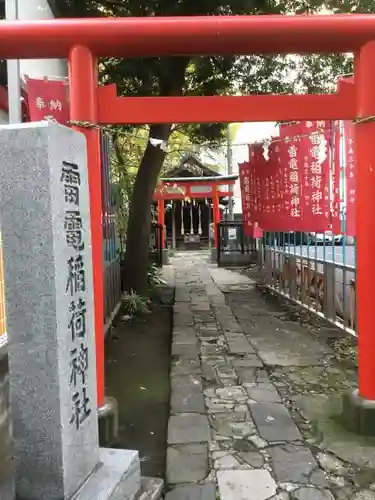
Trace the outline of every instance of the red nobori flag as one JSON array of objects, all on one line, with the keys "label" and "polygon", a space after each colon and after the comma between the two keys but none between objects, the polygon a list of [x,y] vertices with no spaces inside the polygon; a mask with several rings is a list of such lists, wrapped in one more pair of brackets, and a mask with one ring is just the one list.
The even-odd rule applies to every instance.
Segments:
[{"label": "red nobori flag", "polygon": [[303,169],[301,206],[302,224],[301,229],[306,232],[325,232],[331,228],[331,215],[329,191],[330,171],[330,163],[331,161],[330,152],[331,130],[329,121],[307,121],[301,123],[301,136],[299,144],[299,155],[298,160]]},{"label": "red nobori flag", "polygon": [[355,157],[354,130],[353,122],[349,121],[344,121],[344,161],[345,171],[346,193],[346,234],[349,236],[355,236],[356,234],[355,216],[356,198],[356,187],[355,176],[356,172]]},{"label": "red nobori flag", "polygon": [[30,121],[54,120],[59,123],[64,125],[68,124],[69,120],[68,86],[66,81],[42,79],[27,78],[26,82],[27,88],[28,102]]},{"label": "red nobori flag", "polygon": [[267,181],[268,185],[265,190],[268,191],[267,212],[268,212],[266,224],[262,229],[269,231],[279,231],[283,229],[282,224],[282,205],[283,201],[282,184],[282,172],[280,158],[280,137],[272,137],[268,150],[267,173]]},{"label": "red nobori flag", "polygon": [[301,123],[294,123],[292,124],[284,124],[280,125],[280,156],[283,174],[283,183],[282,188],[283,194],[282,215],[284,231],[302,231],[302,203],[303,165],[299,160],[300,157],[299,152],[301,129]]},{"label": "red nobori flag", "polygon": [[239,170],[240,184],[241,194],[242,208],[244,231],[244,235],[250,235],[252,231],[251,214],[251,178],[250,165],[247,161],[243,163],[239,164]]},{"label": "red nobori flag", "polygon": [[[274,208],[273,204],[274,202],[274,176],[275,178],[274,164],[268,160],[267,161],[262,154],[263,160],[260,169],[262,187],[261,192],[261,208],[262,216],[260,222],[262,229],[266,231],[272,231],[273,220],[274,216],[273,214]],[[264,145],[262,145],[263,149],[264,151]]]},{"label": "red nobori flag", "polygon": [[341,147],[343,136],[343,121],[334,121],[333,144],[333,164],[331,169],[332,181],[332,186],[331,190],[332,194],[332,230],[334,234],[340,234],[342,231],[341,208],[341,192],[340,188],[341,182],[341,176],[342,160]]},{"label": "red nobori flag", "polygon": [[258,223],[258,226],[262,228],[262,222],[266,219],[265,214],[266,212],[264,192],[266,180],[267,168],[267,162],[264,156],[264,143],[253,143],[251,147],[250,167],[252,170],[252,201],[251,211],[253,223]]}]

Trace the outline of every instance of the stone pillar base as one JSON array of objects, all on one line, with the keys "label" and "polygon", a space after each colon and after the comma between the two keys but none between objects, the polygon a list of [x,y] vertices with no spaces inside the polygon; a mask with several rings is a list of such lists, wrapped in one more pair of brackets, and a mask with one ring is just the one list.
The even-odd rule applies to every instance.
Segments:
[{"label": "stone pillar base", "polygon": [[211,250],[211,256],[210,254],[211,262],[213,263],[217,263],[217,249],[216,247],[212,247]]},{"label": "stone pillar base", "polygon": [[136,498],[136,500],[159,500],[162,498],[164,483],[162,479],[155,478],[141,477],[141,489]]},{"label": "stone pillar base", "polygon": [[89,476],[73,498],[75,500],[107,500],[130,499],[134,499],[141,490],[141,476],[139,455],[137,451],[105,448],[99,448],[99,466],[94,469],[93,473]]},{"label": "stone pillar base", "polygon": [[175,298],[175,291],[174,287],[170,286],[167,284],[159,284],[155,286],[156,297],[162,305],[173,305]]},{"label": "stone pillar base", "polygon": [[106,397],[103,406],[98,409],[99,440],[99,445],[105,447],[110,446],[114,444],[117,440],[118,434],[118,405],[116,399],[110,397]]},{"label": "stone pillar base", "polygon": [[343,409],[341,417],[341,420],[344,427],[351,432],[361,435],[375,437],[375,401],[366,400],[359,395],[358,388],[353,391],[343,396]]},{"label": "stone pillar base", "polygon": [[162,265],[169,265],[169,250],[165,248],[162,251]]}]

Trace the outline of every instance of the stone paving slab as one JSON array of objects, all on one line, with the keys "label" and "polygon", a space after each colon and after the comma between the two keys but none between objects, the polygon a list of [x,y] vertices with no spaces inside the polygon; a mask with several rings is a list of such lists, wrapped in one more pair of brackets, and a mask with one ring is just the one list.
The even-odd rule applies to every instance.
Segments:
[{"label": "stone paving slab", "polygon": [[235,470],[231,471],[218,471],[217,476],[220,495],[221,500],[267,500],[276,494],[277,486],[269,471],[265,470]]},{"label": "stone paving slab", "polygon": [[171,351],[172,356],[176,356],[187,359],[193,360],[197,358],[197,349],[196,344],[184,344],[173,342],[172,345],[172,353]]},{"label": "stone paving slab", "polygon": [[176,376],[171,378],[171,412],[175,414],[180,413],[194,412],[197,413],[204,413],[205,409],[204,405],[202,383],[201,377],[190,374],[186,376]]},{"label": "stone paving slab", "polygon": [[[284,444],[282,445],[274,446],[269,448],[269,451],[276,480],[283,483],[289,482],[291,483],[308,484],[312,473],[317,470],[318,466],[309,448],[304,446],[292,444]],[[314,483],[318,482],[317,486],[323,486],[328,485],[324,475],[323,471],[319,470],[323,478],[319,479],[319,475],[315,478]]]},{"label": "stone paving slab", "polygon": [[177,487],[172,490],[166,495],[165,500],[216,500],[216,488],[214,484],[208,484],[210,483],[202,485],[195,485],[181,486]]},{"label": "stone paving slab", "polygon": [[257,351],[260,358],[265,365],[276,366],[302,366],[323,365],[326,356],[330,354],[329,349],[316,343],[313,339],[305,335],[304,333],[286,329],[276,323],[271,322],[267,325],[265,321],[261,326],[256,326],[250,334],[248,334],[248,338]]},{"label": "stone paving slab", "polygon": [[375,500],[375,442],[342,432],[338,434],[334,401],[340,401],[341,394],[356,384],[356,370],[338,364],[332,349],[312,335],[307,328],[291,320],[286,310],[278,307],[274,299],[267,298],[257,290],[253,281],[245,276],[209,264],[205,254],[184,252],[171,259],[175,274],[176,295],[171,372],[171,411],[168,432],[167,475],[167,500]]},{"label": "stone paving slab", "polygon": [[176,484],[181,483],[196,482],[204,480],[208,473],[208,448],[207,444],[194,443],[170,447],[167,450],[167,471],[166,476],[168,484]]},{"label": "stone paving slab", "polygon": [[279,394],[275,387],[270,383],[253,383],[249,384],[244,384],[245,388],[250,398],[256,403],[281,403],[281,399]]},{"label": "stone paving slab", "polygon": [[198,356],[193,359],[186,359],[178,357],[172,358],[171,376],[201,374],[201,365]]},{"label": "stone paving slab", "polygon": [[[231,356],[227,356],[227,359],[232,360],[231,364],[237,371],[242,369],[246,369],[263,368],[264,366],[260,359],[258,355],[254,351],[247,354],[240,352],[245,355],[235,357]],[[228,341],[228,350],[230,354],[234,354],[230,348],[230,344]]]},{"label": "stone paving slab", "polygon": [[301,440],[301,435],[298,428],[291,417],[287,408],[282,403],[255,403],[250,406],[252,416],[257,426],[260,436],[269,442],[291,442]]},{"label": "stone paving slab", "polygon": [[[231,286],[237,289],[238,285],[245,285],[250,286],[255,283],[249,278],[236,272],[222,268],[213,267],[208,270],[211,276],[216,285],[220,288],[226,288]],[[243,289],[243,286],[240,288]]]},{"label": "stone paving slab", "polygon": [[175,327],[173,334],[173,343],[176,344],[188,344],[197,345],[197,338],[195,330],[193,327],[187,327],[183,328],[181,327]]},{"label": "stone paving slab", "polygon": [[172,444],[193,443],[208,442],[210,438],[208,420],[207,416],[193,413],[183,413],[176,415],[172,415],[169,420],[168,429],[168,443]]}]

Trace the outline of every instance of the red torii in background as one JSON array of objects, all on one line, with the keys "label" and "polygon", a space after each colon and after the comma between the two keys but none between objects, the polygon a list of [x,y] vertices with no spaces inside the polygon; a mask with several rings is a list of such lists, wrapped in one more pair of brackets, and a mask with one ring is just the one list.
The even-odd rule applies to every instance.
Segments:
[{"label": "red torii in background", "polygon": [[[42,58],[69,58],[71,120],[96,124],[119,124],[268,121],[291,121],[335,119],[346,120],[357,119],[356,131],[357,171],[357,292],[358,296],[357,323],[359,350],[359,393],[365,399],[375,401],[375,365],[373,358],[375,339],[372,333],[373,311],[372,291],[375,280],[375,268],[372,264],[375,245],[375,218],[375,93],[373,89],[375,78],[375,15],[346,15],[295,16],[244,16],[149,18],[85,19],[20,22],[1,22],[0,27],[0,57],[7,59]],[[205,55],[210,54],[240,54],[332,53],[333,52],[352,52],[356,53],[355,85],[340,84],[338,92],[332,95],[191,97],[172,97],[118,98],[114,86],[98,87],[97,57],[131,57]],[[98,129],[81,129],[87,138],[92,228],[98,387],[98,404],[102,405],[104,398],[104,360],[102,250],[101,200],[101,183]]]}]

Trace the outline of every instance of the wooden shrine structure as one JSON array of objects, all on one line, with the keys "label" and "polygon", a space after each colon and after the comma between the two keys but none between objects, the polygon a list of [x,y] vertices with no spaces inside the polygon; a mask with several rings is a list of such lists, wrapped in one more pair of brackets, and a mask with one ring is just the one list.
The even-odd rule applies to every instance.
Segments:
[{"label": "wooden shrine structure", "polygon": [[211,168],[206,166],[191,154],[181,160],[180,165],[164,174],[154,194],[154,198],[157,205],[158,222],[162,227],[162,246],[168,241],[172,248],[183,247],[187,249],[200,248],[209,244],[210,236],[210,228],[212,224],[214,246],[216,247],[217,232],[216,228],[222,217],[222,211],[220,207],[227,204],[227,197],[233,196],[233,187],[239,175],[221,175]]}]

